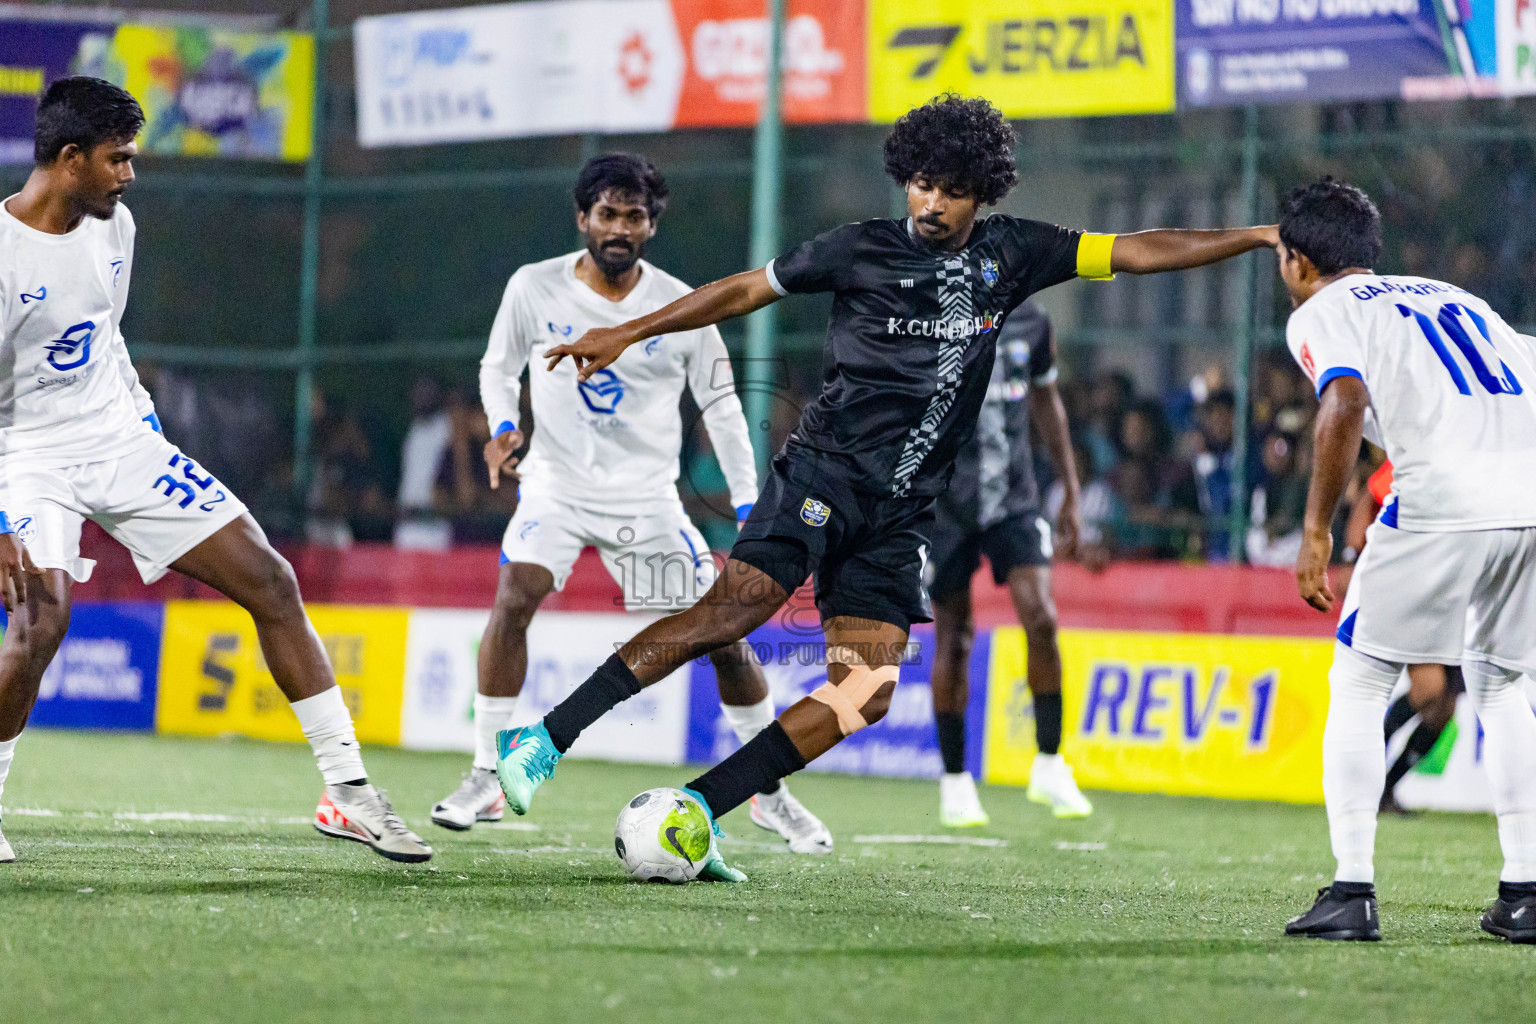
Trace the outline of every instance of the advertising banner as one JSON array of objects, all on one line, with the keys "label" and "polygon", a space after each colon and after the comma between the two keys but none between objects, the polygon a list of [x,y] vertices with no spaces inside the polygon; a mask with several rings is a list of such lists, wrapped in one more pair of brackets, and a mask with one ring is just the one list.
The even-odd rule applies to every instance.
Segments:
[{"label": "advertising banner", "polygon": [[84,604],[73,606],[69,630],[58,652],[42,677],[38,699],[29,719],[29,726],[149,731],[155,729],[156,685],[160,654],[163,608],[158,604],[122,603],[118,604]]},{"label": "advertising banner", "polygon": [[1172,111],[1175,104],[1173,67],[1174,17],[1172,0],[883,0],[871,4],[869,18],[870,106],[873,121],[888,122],[946,90],[985,96],[1011,118],[1105,115]]},{"label": "advertising banner", "polygon": [[1505,95],[1519,95],[1536,93],[1536,5],[1529,0],[1497,0],[1496,13],[1497,74],[1501,90]]},{"label": "advertising banner", "polygon": [[[811,764],[807,770],[870,775],[937,778],[942,772],[932,709],[931,672],[933,641],[931,626],[916,627],[907,649],[892,705],[884,719],[851,735]],[[800,700],[827,680],[825,643],[819,628],[789,629],[775,622],[756,631],[748,638],[763,669],[777,709],[781,711]],[[694,662],[692,670],[687,758],[690,763],[714,763],[738,748],[739,742],[721,712],[715,672],[707,658]],[[969,770],[980,775],[989,639],[978,635],[971,659],[971,697],[967,718]]]},{"label": "advertising banner", "polygon": [[126,88],[138,99],[148,119],[139,141],[144,152],[167,155],[307,160],[310,151],[314,62],[313,37],[292,32],[235,32],[201,26],[140,25],[126,24],[118,28],[95,73]]},{"label": "advertising banner", "polygon": [[[48,84],[80,70],[77,62],[82,52],[103,51],[115,30],[115,25],[108,22],[76,21],[53,21],[0,18],[0,164],[32,163],[36,106]],[[83,45],[88,38],[95,39],[94,45]]]},{"label": "advertising banner", "polygon": [[[273,740],[303,740],[299,725],[265,663],[250,616],[238,606],[227,602],[173,601],[166,604],[156,727],[159,732],[199,735],[233,734]],[[322,641],[355,724],[359,741],[397,746],[400,740],[401,698],[409,609],[311,605],[308,614]]]},{"label": "advertising banner", "polygon": [[[749,0],[568,0],[470,7],[359,19],[354,28],[360,143],[366,147],[583,132],[611,133],[754,124],[764,88],[766,24],[762,4]],[[784,115],[791,123],[865,120],[864,5],[860,0],[791,0],[784,35]]]},{"label": "advertising banner", "polygon": [[[684,82],[675,119],[675,127],[754,126],[765,90],[766,52],[768,25],[761,0],[672,0],[673,12],[687,58]],[[865,4],[860,0],[788,0],[783,37],[783,117],[790,123],[859,122],[867,119],[865,52]]]},{"label": "advertising banner", "polygon": [[[401,745],[418,749],[473,751],[474,745],[472,706],[477,683],[476,658],[489,612],[466,610],[418,610],[411,612],[400,728]],[[528,630],[528,671],[514,722],[520,725],[536,721],[573,690],[621,645],[651,621],[645,616],[611,613],[547,613],[535,616]],[[687,673],[681,672],[615,708],[583,733],[568,755],[629,762],[682,764],[688,725]]]},{"label": "advertising banner", "polygon": [[[1327,713],[1332,641],[1288,638],[1063,630],[1060,635],[1064,676],[1063,751],[1084,788],[1299,802],[1321,802],[1321,737]],[[1024,678],[1022,631],[1014,627],[993,631],[984,773],[988,782],[1024,784],[1035,752],[1029,694]]]},{"label": "advertising banner", "polygon": [[1430,99],[1495,93],[1492,12],[1490,5],[1436,0],[1270,0],[1177,0],[1177,30],[1180,104],[1198,106],[1297,101],[1317,102],[1386,98]]}]

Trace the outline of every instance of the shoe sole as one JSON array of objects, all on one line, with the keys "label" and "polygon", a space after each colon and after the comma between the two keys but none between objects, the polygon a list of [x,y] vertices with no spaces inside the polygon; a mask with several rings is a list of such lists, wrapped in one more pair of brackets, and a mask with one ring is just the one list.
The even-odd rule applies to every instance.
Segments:
[{"label": "shoe sole", "polygon": [[433,815],[430,819],[433,824],[446,829],[458,832],[467,832],[477,823],[485,821],[501,821],[504,815],[500,812],[492,815],[477,815],[475,819],[468,824],[463,824]]},{"label": "shoe sole", "polygon": [[1381,937],[1379,932],[1365,932],[1355,929],[1344,929],[1324,932],[1297,932],[1287,931],[1286,935],[1290,937],[1311,938],[1333,941],[1360,941],[1373,942],[1380,941]]},{"label": "shoe sole", "polygon": [[532,791],[528,795],[528,801],[520,801],[509,788],[506,778],[503,774],[500,764],[498,764],[497,777],[506,801],[506,807],[519,816],[525,816],[531,806]]},{"label": "shoe sole", "polygon": [[952,829],[977,828],[987,826],[990,822],[989,817],[984,816],[978,819],[974,819],[958,821],[952,821],[944,820],[941,816],[941,827]]},{"label": "shoe sole", "polygon": [[1484,931],[1515,944],[1536,944],[1536,928],[1528,929],[1507,929],[1496,926],[1484,921],[1479,923]]},{"label": "shoe sole", "polygon": [[[790,840],[783,833],[754,807],[749,812],[749,818],[758,827],[777,835],[788,844]],[[824,846],[820,846],[813,850],[794,850],[791,846],[791,852],[797,855],[820,856],[832,853],[834,848],[831,844]]]},{"label": "shoe sole", "polygon": [[1048,798],[1027,794],[1027,798],[1030,802],[1040,805],[1050,807],[1054,817],[1062,819],[1087,818],[1093,814],[1091,807],[1084,811],[1079,811],[1061,808],[1053,801]]},{"label": "shoe sole", "polygon": [[383,849],[365,837],[346,831],[328,828],[317,823],[314,824],[317,832],[329,837],[353,841],[366,846],[381,857],[400,863],[421,863],[430,860],[433,854],[429,852],[421,854],[407,854]]}]

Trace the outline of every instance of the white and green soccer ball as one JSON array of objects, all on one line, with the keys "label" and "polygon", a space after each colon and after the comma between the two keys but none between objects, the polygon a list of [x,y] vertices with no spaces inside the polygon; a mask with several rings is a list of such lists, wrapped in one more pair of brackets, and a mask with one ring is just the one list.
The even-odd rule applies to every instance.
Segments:
[{"label": "white and green soccer ball", "polygon": [[675,788],[655,788],[639,794],[627,803],[618,816],[615,828],[615,851],[626,873],[638,881],[680,884],[696,879],[710,849],[711,829],[708,815],[695,799]]}]

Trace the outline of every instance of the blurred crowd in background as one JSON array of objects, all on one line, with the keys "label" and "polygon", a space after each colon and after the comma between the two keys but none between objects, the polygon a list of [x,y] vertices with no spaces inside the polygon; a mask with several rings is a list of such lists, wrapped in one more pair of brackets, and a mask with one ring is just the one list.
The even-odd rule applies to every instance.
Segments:
[{"label": "blurred crowd in background", "polygon": [[[388,542],[406,548],[439,549],[453,544],[498,542],[517,501],[515,482],[491,489],[483,453],[489,426],[472,385],[421,374],[409,386],[409,410],[379,407],[357,396],[346,402],[317,389],[313,398],[313,475],[302,509],[285,497],[293,492],[292,466],[284,457],[286,427],[258,388],[229,395],[227,385],[214,394],[190,376],[152,365],[142,368],[168,432],[250,501],[260,520],[277,536],[340,548],[358,542]],[[1123,558],[1227,562],[1235,551],[1231,531],[1234,495],[1236,401],[1225,370],[1214,363],[1173,394],[1154,394],[1120,369],[1064,377],[1059,385],[1071,426],[1085,528],[1081,558],[1092,567]],[[1250,397],[1247,528],[1237,547],[1242,559],[1258,565],[1290,566],[1298,549],[1310,463],[1311,428],[1316,402],[1309,384],[1283,349],[1268,349],[1256,357]],[[727,550],[736,532],[727,487],[701,423],[685,398],[686,433],[678,489],[715,550]],[[1058,514],[1065,490],[1038,440],[1034,450],[1048,517]],[[793,425],[793,412],[812,396],[809,381],[791,392],[774,426],[777,439]],[[1362,460],[1361,481],[1371,467]]]}]

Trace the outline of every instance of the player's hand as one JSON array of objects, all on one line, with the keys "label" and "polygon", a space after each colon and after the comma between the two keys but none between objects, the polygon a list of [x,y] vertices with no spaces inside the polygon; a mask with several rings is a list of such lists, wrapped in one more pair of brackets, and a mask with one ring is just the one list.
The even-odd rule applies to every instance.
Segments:
[{"label": "player's hand", "polygon": [[28,577],[39,575],[40,571],[35,567],[25,546],[14,533],[0,535],[0,575],[3,579],[4,589],[4,606],[8,615],[13,615],[16,609],[26,601]]},{"label": "player's hand", "polygon": [[490,439],[484,447],[484,457],[488,466],[490,487],[494,490],[498,489],[500,480],[503,474],[513,480],[518,479],[515,468],[519,460],[512,454],[523,445],[524,434],[519,430],[514,428]]},{"label": "player's hand", "polygon": [[1075,496],[1067,495],[1059,511],[1055,528],[1054,547],[1056,557],[1068,560],[1074,559],[1077,555],[1083,530],[1083,522],[1079,505]]},{"label": "player's hand", "polygon": [[548,370],[553,370],[566,355],[572,358],[577,370],[578,380],[585,381],[593,374],[614,362],[635,339],[623,328],[591,328],[574,342],[554,347],[545,352]]},{"label": "player's hand", "polygon": [[1264,225],[1257,228],[1259,232],[1264,245],[1270,248],[1277,248],[1280,243],[1278,225]]},{"label": "player's hand", "polygon": [[1333,607],[1335,596],[1330,586],[1327,573],[1333,545],[1331,534],[1327,532],[1318,533],[1304,533],[1301,549],[1295,566],[1300,594],[1307,603],[1319,611],[1328,612]]}]

